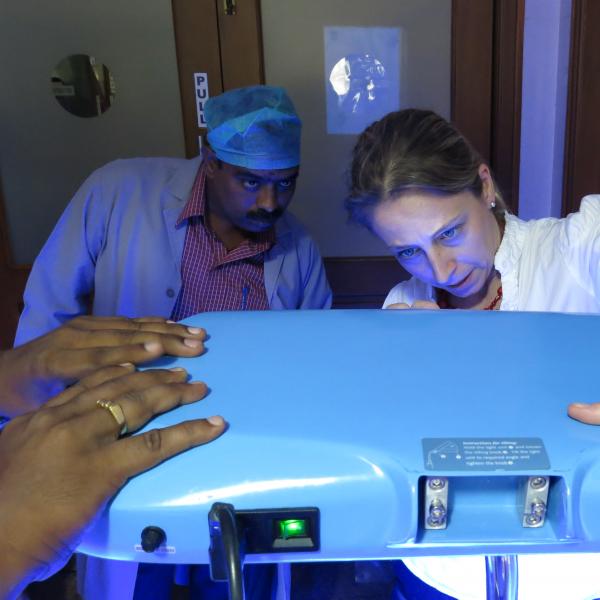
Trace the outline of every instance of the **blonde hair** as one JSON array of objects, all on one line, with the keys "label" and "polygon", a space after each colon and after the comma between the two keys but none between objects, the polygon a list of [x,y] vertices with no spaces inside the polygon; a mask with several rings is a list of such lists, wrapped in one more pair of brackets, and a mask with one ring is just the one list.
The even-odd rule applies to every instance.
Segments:
[{"label": "blonde hair", "polygon": [[[413,109],[406,109],[391,113],[370,125],[360,136],[354,148],[350,173],[350,193],[344,204],[351,219],[370,227],[370,214],[374,206],[383,200],[399,196],[406,190],[418,190],[443,196],[469,191],[480,199],[483,192],[483,185],[478,169],[484,162],[479,154],[465,137],[450,123],[432,111]],[[506,205],[494,181],[496,199],[493,211],[499,222],[503,221]]]}]

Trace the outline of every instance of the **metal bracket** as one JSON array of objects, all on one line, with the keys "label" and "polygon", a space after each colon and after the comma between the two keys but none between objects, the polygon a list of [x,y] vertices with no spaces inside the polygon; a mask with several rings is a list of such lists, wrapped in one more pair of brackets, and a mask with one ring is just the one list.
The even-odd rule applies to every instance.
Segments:
[{"label": "metal bracket", "polygon": [[547,507],[549,488],[549,477],[543,476],[533,476],[527,478],[525,483],[524,502],[522,512],[522,526],[525,528],[537,528],[544,525]]},{"label": "metal bracket", "polygon": [[423,505],[424,525],[424,529],[446,529],[448,520],[448,479],[445,477],[427,477],[425,483],[425,488]]}]

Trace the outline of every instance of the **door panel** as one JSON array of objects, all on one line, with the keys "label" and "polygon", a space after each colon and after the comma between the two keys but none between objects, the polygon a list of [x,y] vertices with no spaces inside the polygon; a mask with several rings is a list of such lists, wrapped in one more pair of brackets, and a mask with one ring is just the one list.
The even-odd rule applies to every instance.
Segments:
[{"label": "door panel", "polygon": [[452,27],[452,119],[478,150],[485,160],[489,160],[491,156],[493,60],[494,2],[490,1],[474,2],[467,0],[455,0],[453,4]]},{"label": "door panel", "polygon": [[209,95],[217,95],[223,91],[223,79],[222,72],[216,0],[200,0],[193,2],[186,0],[172,0],[174,30],[176,46],[182,111],[184,126],[186,156],[190,158],[197,155],[199,150],[199,137],[205,130],[198,126],[198,100],[195,82],[196,73],[206,74]]},{"label": "door panel", "polygon": [[563,205],[563,215],[578,210],[583,195],[600,192],[600,119],[598,119],[598,109],[600,105],[600,37],[598,33],[600,26],[600,3],[596,0],[574,0],[572,16],[572,34],[570,80],[567,121]]},{"label": "door panel", "polygon": [[[230,89],[263,83],[263,63],[261,47],[260,10],[258,3],[245,0],[217,0],[217,7],[219,34],[221,53],[221,63],[224,89]],[[228,14],[227,5],[232,7],[232,14]]]},{"label": "door panel", "polygon": [[7,231],[1,185],[0,181],[0,287],[1,291],[0,296],[0,350],[12,347],[16,326],[22,306],[22,294],[29,271],[27,266],[16,266],[12,263],[10,246]]}]

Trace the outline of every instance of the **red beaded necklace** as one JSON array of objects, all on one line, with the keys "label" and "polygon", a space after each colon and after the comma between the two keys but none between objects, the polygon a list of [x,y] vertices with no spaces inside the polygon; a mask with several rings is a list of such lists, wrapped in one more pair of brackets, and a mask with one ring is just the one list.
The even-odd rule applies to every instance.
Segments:
[{"label": "red beaded necklace", "polygon": [[[455,307],[451,306],[448,301],[448,293],[444,290],[438,290],[437,303],[441,309],[454,309]],[[492,301],[485,307],[482,310],[492,311],[497,309],[502,299],[503,295],[502,287],[501,284],[498,288],[496,295]]]},{"label": "red beaded necklace", "polygon": [[482,310],[495,310],[501,301],[503,296],[502,286],[500,285],[498,288],[497,293],[495,297],[489,305]]}]

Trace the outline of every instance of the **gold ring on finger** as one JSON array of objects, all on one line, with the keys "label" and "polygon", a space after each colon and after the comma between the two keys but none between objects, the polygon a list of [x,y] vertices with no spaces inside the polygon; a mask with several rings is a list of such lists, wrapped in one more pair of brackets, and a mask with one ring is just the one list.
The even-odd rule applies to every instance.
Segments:
[{"label": "gold ring on finger", "polygon": [[128,433],[128,428],[124,413],[120,404],[116,403],[111,400],[97,400],[96,404],[100,407],[107,410],[115,420],[120,428],[119,436],[122,436]]}]

